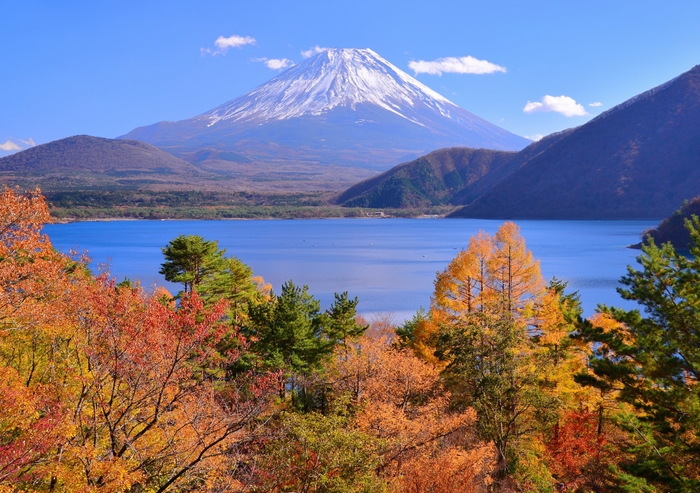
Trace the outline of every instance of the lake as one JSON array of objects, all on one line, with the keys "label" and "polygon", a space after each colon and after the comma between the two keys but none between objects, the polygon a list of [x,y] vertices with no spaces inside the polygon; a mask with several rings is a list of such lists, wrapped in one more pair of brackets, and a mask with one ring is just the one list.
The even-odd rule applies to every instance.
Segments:
[{"label": "lake", "polygon": [[[179,234],[196,234],[210,240],[219,240],[219,246],[251,266],[255,275],[260,275],[279,292],[282,283],[291,279],[298,284],[307,284],[311,293],[321,300],[324,310],[332,301],[334,292],[346,291],[360,299],[358,310],[365,315],[391,313],[397,322],[409,318],[422,306],[428,308],[436,272],[443,269],[460,250],[468,245],[470,237],[482,229],[492,235],[503,221],[466,219],[320,219],[316,220],[180,221],[131,221],[81,222],[49,225],[45,228],[55,247],[65,252],[74,249],[87,252],[93,261],[91,266],[96,272],[99,265],[107,266],[114,277],[140,279],[143,286],[164,285],[176,293],[180,287],[165,282],[158,272],[163,259],[160,249]],[[615,291],[619,279],[640,252],[626,247],[638,242],[641,231],[656,225],[655,221],[517,221],[530,249],[539,260],[546,280],[556,277],[568,281],[570,289],[579,291],[586,315],[590,315],[599,303],[630,307]]]}]

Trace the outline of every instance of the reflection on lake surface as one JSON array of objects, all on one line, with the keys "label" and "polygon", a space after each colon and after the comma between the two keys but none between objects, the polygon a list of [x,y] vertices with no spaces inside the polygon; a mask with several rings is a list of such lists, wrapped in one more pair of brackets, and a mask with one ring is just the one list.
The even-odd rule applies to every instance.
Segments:
[{"label": "reflection on lake surface", "polygon": [[[167,286],[175,293],[179,288],[164,282],[158,271],[163,260],[161,248],[179,234],[196,234],[210,240],[218,240],[220,246],[252,267],[255,274],[263,276],[278,293],[282,283],[290,279],[299,284],[306,284],[326,309],[332,301],[334,292],[346,291],[360,299],[359,311],[364,314],[392,312],[396,320],[409,319],[420,306],[428,307],[436,271],[442,270],[460,249],[468,245],[469,238],[481,229],[493,234],[502,221],[458,219],[327,219],[321,220],[199,221],[131,221],[85,222],[45,226],[56,248],[66,252],[71,249],[86,250],[93,261],[92,267],[107,263],[113,276],[120,280],[126,277],[141,280],[144,287],[156,283]],[[540,260],[543,274],[547,280],[554,276],[569,282],[569,288],[580,292],[586,314],[590,315],[598,303],[631,306],[621,300],[615,291],[619,279],[640,252],[625,247],[638,242],[641,231],[656,225],[655,221],[533,221],[517,221],[533,255]]]}]

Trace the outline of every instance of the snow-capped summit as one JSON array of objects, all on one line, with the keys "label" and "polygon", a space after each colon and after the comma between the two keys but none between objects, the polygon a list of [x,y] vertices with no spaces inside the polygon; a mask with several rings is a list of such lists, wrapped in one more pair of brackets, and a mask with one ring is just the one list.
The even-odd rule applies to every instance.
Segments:
[{"label": "snow-capped summit", "polygon": [[194,152],[200,159],[202,148],[217,151],[232,151],[252,161],[296,161],[308,163],[331,163],[377,169],[385,169],[405,159],[443,147],[454,146],[480,147],[505,150],[519,150],[531,142],[510,133],[464,110],[393,65],[370,49],[328,49],[284,71],[266,83],[241,96],[193,118],[177,122],[164,122],[136,129],[123,137],[148,142],[186,158]]},{"label": "snow-capped summit", "polygon": [[396,67],[370,49],[329,49],[293,67],[247,94],[205,113],[202,117],[208,120],[210,126],[222,120],[240,121],[253,120],[257,122],[286,119],[308,115],[318,115],[338,107],[349,107],[355,111],[358,104],[366,103],[375,105],[415,123],[423,126],[415,111],[422,106],[448,117],[459,107]]}]

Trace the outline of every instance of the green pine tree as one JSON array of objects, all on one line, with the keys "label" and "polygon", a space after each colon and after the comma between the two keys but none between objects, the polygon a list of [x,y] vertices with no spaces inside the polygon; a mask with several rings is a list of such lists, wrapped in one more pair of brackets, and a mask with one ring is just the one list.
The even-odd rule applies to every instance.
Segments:
[{"label": "green pine tree", "polygon": [[198,290],[208,304],[221,299],[229,300],[230,306],[229,315],[232,323],[237,326],[245,322],[248,314],[250,305],[262,302],[262,297],[257,285],[252,279],[253,273],[251,268],[236,257],[223,258],[217,270],[203,280]]},{"label": "green pine tree", "polygon": [[193,292],[203,282],[222,269],[225,261],[224,256],[225,250],[219,250],[217,241],[209,241],[197,235],[180,235],[162,249],[165,261],[161,266],[159,273],[165,276],[166,281],[183,284],[185,293]]},{"label": "green pine tree", "polygon": [[635,301],[644,308],[644,315],[638,310],[625,310],[603,306],[598,309],[621,323],[614,329],[598,327],[589,322],[582,325],[578,337],[592,345],[594,352],[589,364],[591,371],[576,378],[580,383],[597,387],[605,391],[618,390],[618,399],[630,405],[634,412],[619,417],[620,425],[629,431],[630,439],[627,448],[630,460],[620,465],[620,476],[642,478],[661,491],[700,492],[700,353],[700,223],[696,216],[685,224],[691,234],[690,257],[682,256],[668,243],[658,247],[651,239],[637,260],[642,269],[630,269],[621,281],[624,287],[618,290],[624,299]]}]

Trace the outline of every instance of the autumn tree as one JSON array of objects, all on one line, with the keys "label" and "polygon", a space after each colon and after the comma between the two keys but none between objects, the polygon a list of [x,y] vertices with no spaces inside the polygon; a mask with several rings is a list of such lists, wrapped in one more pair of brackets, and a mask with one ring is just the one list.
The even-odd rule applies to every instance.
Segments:
[{"label": "autumn tree", "polygon": [[534,260],[532,254],[527,248],[517,226],[511,222],[505,222],[492,237],[482,231],[472,238],[467,249],[460,252],[437,277],[431,307],[431,316],[438,323],[450,323],[458,321],[467,314],[478,312],[500,313],[505,312],[520,316],[525,315],[525,311],[543,291],[544,284],[539,267],[539,261]]},{"label": "autumn tree", "polygon": [[[183,296],[176,310],[151,297],[145,298],[140,289],[114,289],[113,283],[98,280],[87,294],[88,308],[76,325],[85,341],[95,341],[86,348],[87,386],[80,397],[83,402],[77,406],[83,411],[76,415],[78,431],[70,447],[82,465],[86,486],[101,485],[118,480],[163,492],[175,485],[198,485],[226,451],[234,451],[244,429],[262,410],[265,404],[264,386],[254,381],[224,380],[213,371],[228,363],[217,350],[217,344],[230,328],[220,320],[226,308],[224,301],[207,310],[196,294]],[[237,353],[227,358],[238,358]]]},{"label": "autumn tree", "polygon": [[51,477],[53,455],[57,449],[74,430],[65,418],[65,411],[55,395],[51,395],[51,387],[38,388],[25,385],[24,379],[15,369],[4,366],[0,368],[0,492],[3,484],[37,484],[47,477]]},{"label": "autumn tree", "polygon": [[527,249],[525,239],[521,236],[519,227],[514,222],[505,222],[496,232],[493,238],[493,250],[488,265],[490,276],[490,289],[494,292],[499,311],[524,315],[526,310],[532,307],[536,299],[541,296],[545,288],[539,265],[539,260],[534,260],[532,252]]},{"label": "autumn tree", "polygon": [[[12,344],[15,353],[5,353],[6,363],[15,366],[24,383],[34,394],[24,397],[26,409],[36,409],[43,414],[13,425],[13,435],[24,443],[32,443],[33,460],[20,470],[13,466],[15,479],[72,491],[124,491],[130,488],[145,488],[157,492],[186,488],[204,489],[207,481],[226,469],[222,461],[236,460],[238,443],[247,440],[254,421],[267,406],[268,386],[265,377],[228,379],[222,369],[240,354],[221,355],[217,344],[231,328],[222,322],[225,301],[207,310],[197,295],[183,295],[177,308],[166,304],[154,296],[147,297],[140,288],[120,287],[103,277],[80,284],[67,315],[68,323],[54,334],[37,332],[28,341],[22,331],[13,332],[5,342]],[[19,464],[16,439],[5,445],[4,456]],[[40,411],[47,401],[55,412]],[[55,401],[40,398],[49,394]],[[38,445],[34,437],[44,437]],[[44,470],[42,478],[35,475]]]},{"label": "autumn tree", "polygon": [[374,437],[352,426],[352,417],[339,413],[322,414],[317,412],[306,413],[286,412],[280,416],[276,427],[269,438],[256,466],[252,491],[276,493],[289,492],[358,493],[381,493],[387,490],[386,483],[376,472],[382,462],[377,450],[379,444]]},{"label": "autumn tree", "polygon": [[541,422],[552,402],[539,390],[535,343],[527,330],[532,327],[534,306],[545,292],[538,261],[534,260],[514,223],[505,222],[493,237],[483,232],[471,238],[469,247],[459,253],[443,272],[438,273],[429,317],[433,327],[427,334],[438,357],[446,366],[443,374],[456,402],[474,408],[478,414],[477,426],[483,438],[492,441],[496,446],[501,477],[514,472],[523,443],[523,438],[532,435],[537,424],[536,415]]},{"label": "autumn tree", "polygon": [[43,225],[50,221],[49,212],[39,189],[25,193],[6,187],[0,196],[0,275],[0,327],[5,326],[11,328],[19,323],[17,319],[25,317],[23,322],[36,324],[42,315],[47,315],[46,311],[32,306],[48,299],[59,297],[63,290],[66,270],[76,267],[53,250],[48,237],[41,232]]},{"label": "autumn tree", "polygon": [[603,471],[614,462],[605,447],[609,440],[611,428],[608,413],[617,409],[606,396],[590,388],[583,387],[576,382],[574,376],[586,369],[589,347],[574,337],[581,323],[582,308],[577,293],[566,293],[567,283],[553,278],[542,295],[534,303],[528,332],[533,345],[533,358],[538,369],[535,384],[549,404],[547,422],[532,439],[538,441],[537,448],[547,450],[537,459],[547,463],[548,469],[557,484],[573,489],[580,487],[598,487],[605,484],[606,476]]},{"label": "autumn tree", "polygon": [[402,348],[394,344],[393,328],[380,321],[346,351],[338,351],[336,363],[336,379],[333,385],[335,394],[350,397],[355,407],[354,426],[373,437],[381,462],[378,472],[397,491],[443,491],[448,493],[460,491],[484,491],[488,484],[494,456],[492,447],[478,438],[475,432],[476,414],[473,409],[454,409],[451,405],[451,396],[442,383],[439,368],[418,358],[410,349]]},{"label": "autumn tree", "polygon": [[511,222],[505,222],[493,237],[482,231],[471,238],[467,249],[459,252],[443,271],[437,273],[430,309],[427,314],[419,314],[400,329],[400,335],[405,344],[421,354],[427,360],[434,359],[435,341],[441,325],[458,324],[475,313],[497,314],[510,313],[521,323],[530,324],[533,307],[545,291],[538,260],[534,260],[532,254],[527,248],[517,226]]},{"label": "autumn tree", "polygon": [[551,419],[552,399],[542,392],[538,385],[538,370],[534,356],[535,346],[528,336],[523,325],[517,323],[511,314],[494,315],[483,313],[473,313],[461,323],[442,327],[438,340],[437,355],[449,363],[443,373],[447,386],[454,394],[460,406],[472,406],[478,415],[476,426],[482,438],[493,443],[498,451],[498,477],[502,479],[518,472],[518,462],[527,445],[527,440]]},{"label": "autumn tree", "polygon": [[393,326],[385,321],[375,321],[369,330],[358,338],[336,346],[332,360],[325,362],[328,406],[305,411],[288,405],[278,417],[271,420],[269,434],[258,442],[261,446],[253,466],[253,491],[295,492],[300,491],[339,492],[389,491],[402,493],[432,491],[443,493],[484,492],[487,488],[494,455],[493,448],[476,437],[474,431],[475,414],[473,410],[454,411],[450,406],[450,397],[442,385],[438,369],[416,357],[411,351],[393,345]]},{"label": "autumn tree", "polygon": [[435,282],[435,290],[431,306],[431,316],[440,322],[457,321],[464,313],[481,312],[486,311],[492,304],[494,293],[492,287],[491,273],[489,269],[494,248],[493,239],[486,233],[481,231],[475,236],[471,237],[467,250],[461,250],[455,258],[450,262],[445,270],[437,275]]},{"label": "autumn tree", "polygon": [[545,465],[550,458],[545,449],[566,415],[578,409],[599,409],[600,401],[595,393],[583,388],[574,381],[573,375],[585,368],[587,346],[571,338],[580,321],[581,311],[576,294],[565,294],[565,284],[555,279],[545,287],[539,268],[515,224],[508,222],[502,225],[492,237],[481,231],[437,277],[430,312],[409,322],[399,332],[403,342],[428,362],[430,349],[439,358],[444,380],[453,397],[453,405],[473,407],[478,417],[476,425],[481,437],[494,443],[499,454],[498,483],[503,486],[512,480],[525,489],[549,488],[555,480]]},{"label": "autumn tree", "polygon": [[546,443],[549,469],[559,484],[567,491],[606,491],[615,490],[620,485],[612,473],[619,459],[610,438],[612,434],[608,431],[600,428],[607,425],[601,422],[601,415],[598,409],[591,410],[583,408],[576,411],[571,410],[566,411],[554,427],[550,440]]},{"label": "autumn tree", "polygon": [[59,383],[56,378],[70,375],[70,365],[65,364],[69,352],[70,330],[66,328],[66,313],[72,305],[70,297],[74,284],[86,276],[81,264],[54,251],[47,236],[40,231],[44,223],[50,220],[47,207],[39,190],[24,193],[7,187],[0,196],[0,488],[5,484],[38,484],[48,478],[48,483],[55,481],[53,456],[73,430],[69,419],[70,413],[62,399],[70,385],[70,380]]},{"label": "autumn tree", "polygon": [[239,452],[255,432],[258,418],[267,406],[270,386],[266,375],[227,375],[225,369],[241,356],[241,352],[220,352],[219,343],[224,334],[231,335],[231,327],[222,316],[228,308],[225,299],[206,308],[197,294],[183,294],[178,305],[163,300],[160,292],[149,297],[137,284],[117,284],[104,276],[93,278],[82,262],[55,252],[40,227],[49,217],[39,192],[23,194],[7,189],[0,201],[2,223],[0,267],[0,416],[0,491],[16,488],[26,490],[123,492],[130,490],[167,491],[195,489],[203,491],[230,475],[231,466],[240,460]]}]

